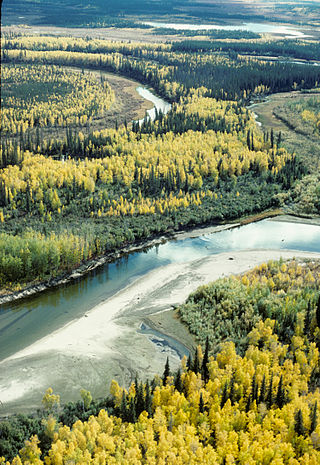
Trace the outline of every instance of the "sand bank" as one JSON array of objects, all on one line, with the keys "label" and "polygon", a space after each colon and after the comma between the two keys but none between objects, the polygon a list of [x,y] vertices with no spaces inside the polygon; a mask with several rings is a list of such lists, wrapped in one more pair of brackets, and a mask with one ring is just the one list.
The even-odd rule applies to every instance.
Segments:
[{"label": "sand bank", "polygon": [[140,324],[146,316],[155,314],[183,302],[189,294],[199,286],[221,277],[244,272],[265,261],[273,259],[299,257],[310,259],[320,259],[320,254],[294,251],[274,250],[251,250],[246,251],[218,254],[185,263],[173,264],[159,268],[136,280],[113,296],[89,311],[82,317],[73,321],[56,331],[4,360],[0,364],[0,400],[2,404],[0,415],[12,412],[33,410],[40,406],[43,394],[49,385],[60,395],[62,402],[77,399],[81,388],[89,389],[94,396],[108,395],[110,382],[114,377],[119,383],[128,385],[136,373],[142,378],[151,377],[156,373],[162,373],[166,358],[169,352],[171,367],[179,366],[179,356],[169,349],[158,347],[139,331]]}]

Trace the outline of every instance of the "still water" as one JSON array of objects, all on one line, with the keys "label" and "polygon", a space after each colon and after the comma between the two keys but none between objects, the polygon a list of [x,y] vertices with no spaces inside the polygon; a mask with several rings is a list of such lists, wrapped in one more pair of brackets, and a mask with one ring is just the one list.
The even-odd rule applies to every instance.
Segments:
[{"label": "still water", "polygon": [[201,24],[193,24],[173,23],[151,22],[145,22],[144,24],[154,27],[159,28],[165,28],[179,30],[227,30],[231,31],[238,30],[245,30],[256,33],[265,33],[280,34],[284,35],[288,37],[309,37],[300,30],[290,27],[277,24],[263,23],[252,23],[252,22],[235,25],[223,25]]},{"label": "still water", "polygon": [[72,320],[80,317],[92,308],[122,289],[135,279],[161,266],[173,263],[182,263],[202,258],[214,254],[249,249],[289,249],[316,252],[320,252],[320,226],[297,224],[267,220],[232,229],[210,234],[206,234],[200,237],[169,241],[142,251],[128,254],[112,263],[106,264],[88,275],[70,284],[44,292],[19,302],[3,305],[0,309],[0,361],[5,358],[59,328]]}]

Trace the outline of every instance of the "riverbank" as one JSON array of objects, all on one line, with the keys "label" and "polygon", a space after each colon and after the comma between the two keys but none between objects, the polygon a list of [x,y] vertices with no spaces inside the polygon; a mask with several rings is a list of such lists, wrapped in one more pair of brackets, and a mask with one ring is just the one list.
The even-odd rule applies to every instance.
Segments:
[{"label": "riverbank", "polygon": [[[111,380],[115,379],[122,385],[128,386],[136,374],[142,379],[151,378],[157,373],[162,373],[168,352],[159,348],[138,330],[146,317],[161,323],[162,332],[166,333],[172,317],[166,310],[184,302],[188,295],[201,285],[206,284],[221,277],[242,273],[268,260],[289,259],[294,257],[304,259],[320,259],[320,253],[279,250],[248,250],[244,251],[223,253],[181,263],[170,264],[154,270],[139,278],[111,297],[86,313],[57,330],[7,358],[0,363],[0,399],[2,403],[0,415],[22,412],[30,412],[40,407],[43,394],[50,385],[61,397],[61,401],[65,402],[77,399],[81,388],[89,389],[94,397],[107,396]],[[186,345],[190,345],[182,330],[176,325],[173,336]],[[177,368],[181,360],[169,351],[171,369]]]},{"label": "riverbank", "polygon": [[21,290],[15,291],[0,291],[0,306],[8,303],[27,298],[56,287],[65,285],[73,281],[83,277],[92,271],[106,264],[114,261],[128,254],[138,251],[146,249],[165,242],[169,240],[178,239],[192,238],[211,233],[234,228],[253,222],[259,221],[266,218],[270,218],[281,214],[281,210],[273,210],[253,215],[227,223],[218,222],[211,225],[198,225],[194,227],[184,229],[170,233],[164,233],[160,235],[127,245],[104,256],[100,257],[96,257],[81,265],[69,273],[65,273],[55,278],[41,282],[26,284]]}]

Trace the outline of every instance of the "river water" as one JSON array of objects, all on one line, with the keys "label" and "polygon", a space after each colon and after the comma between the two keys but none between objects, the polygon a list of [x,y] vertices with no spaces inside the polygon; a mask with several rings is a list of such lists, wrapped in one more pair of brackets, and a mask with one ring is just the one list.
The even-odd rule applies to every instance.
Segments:
[{"label": "river water", "polygon": [[252,249],[284,249],[314,252],[320,252],[320,226],[263,220],[263,221],[232,229],[188,239],[170,241],[139,252],[130,253],[112,263],[107,264],[75,282],[53,289],[44,292],[24,300],[4,305],[0,309],[0,361],[56,330],[71,321],[82,316],[92,308],[118,292],[134,280],[160,267],[175,263],[182,263],[203,258],[218,253]]},{"label": "river water", "polygon": [[[160,110],[163,114],[167,114],[170,109],[171,109],[171,105],[170,103],[155,95],[148,89],[144,87],[138,86],[136,90],[140,96],[141,96],[147,100],[151,101],[154,105],[154,107],[146,112],[148,116],[152,121],[155,119],[156,113],[156,108],[159,113]],[[142,119],[138,121],[141,123],[145,120],[143,119]]]}]

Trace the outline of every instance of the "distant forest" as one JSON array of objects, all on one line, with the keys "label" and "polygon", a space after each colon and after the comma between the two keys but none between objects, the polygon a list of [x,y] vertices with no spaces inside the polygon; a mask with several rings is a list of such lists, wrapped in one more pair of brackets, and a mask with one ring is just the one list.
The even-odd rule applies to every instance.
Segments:
[{"label": "distant forest", "polygon": [[275,6],[269,2],[264,2],[263,8],[256,2],[239,1],[217,2],[196,2],[188,0],[136,0],[132,1],[124,0],[95,0],[91,2],[72,0],[37,0],[4,0],[2,4],[1,19],[3,25],[16,24],[38,24],[71,27],[87,26],[92,27],[136,27],[142,18],[149,19],[168,17],[185,22],[189,21],[212,21],[216,23],[227,24],[230,20],[247,21],[279,21],[283,23],[295,23],[300,24],[302,19],[306,25],[318,22],[320,15],[320,8],[318,2],[305,2],[301,0],[292,5],[283,3]]}]

